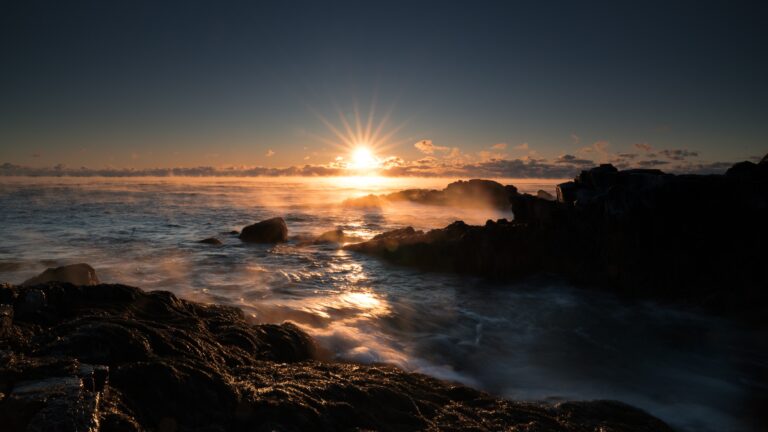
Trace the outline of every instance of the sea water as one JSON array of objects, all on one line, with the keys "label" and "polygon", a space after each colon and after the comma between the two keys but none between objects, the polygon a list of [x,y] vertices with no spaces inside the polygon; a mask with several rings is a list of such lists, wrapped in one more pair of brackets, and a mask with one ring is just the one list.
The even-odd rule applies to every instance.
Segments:
[{"label": "sea water", "polygon": [[[681,429],[693,431],[753,430],[768,391],[768,359],[765,334],[704,314],[648,303],[623,303],[608,294],[573,288],[556,279],[533,279],[506,283],[485,281],[481,278],[426,272],[390,265],[371,257],[342,250],[337,244],[311,245],[306,240],[325,231],[341,227],[348,234],[366,239],[390,229],[412,226],[417,229],[440,228],[456,220],[482,225],[487,219],[512,218],[510,210],[466,209],[401,203],[375,208],[349,208],[342,205],[343,199],[416,187],[441,189],[455,179],[337,178],[80,178],[0,178],[0,281],[19,283],[49,267],[81,262],[92,264],[102,281],[170,291],[186,299],[238,306],[257,321],[275,323],[290,320],[312,334],[326,357],[367,363],[381,362],[473,386],[506,398],[530,400],[615,399],[640,407]],[[276,215],[285,218],[292,241],[278,245],[244,244],[228,232]],[[557,181],[500,179],[524,192],[553,191]],[[219,247],[197,243],[213,235],[225,243]]]}]

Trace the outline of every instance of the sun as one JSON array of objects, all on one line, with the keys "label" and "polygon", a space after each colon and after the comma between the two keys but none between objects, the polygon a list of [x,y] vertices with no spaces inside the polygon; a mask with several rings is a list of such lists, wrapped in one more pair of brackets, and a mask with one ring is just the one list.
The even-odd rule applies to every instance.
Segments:
[{"label": "sun", "polygon": [[368,170],[374,170],[378,168],[380,164],[378,160],[371,150],[371,149],[363,145],[359,145],[352,151],[350,167],[351,169],[363,171]]}]

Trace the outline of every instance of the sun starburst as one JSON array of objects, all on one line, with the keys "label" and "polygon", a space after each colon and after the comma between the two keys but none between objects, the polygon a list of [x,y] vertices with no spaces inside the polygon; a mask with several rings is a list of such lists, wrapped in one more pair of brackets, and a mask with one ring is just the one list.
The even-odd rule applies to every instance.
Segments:
[{"label": "sun starburst", "polygon": [[382,155],[407,142],[407,139],[399,140],[394,139],[395,135],[406,126],[407,121],[393,127],[389,127],[393,107],[392,106],[380,120],[376,122],[376,101],[374,97],[364,123],[357,103],[355,103],[351,113],[347,113],[336,107],[340,124],[335,124],[316,111],[312,110],[332,134],[332,138],[314,135],[312,137],[322,142],[333,146],[341,151],[340,159],[344,167],[355,174],[376,175],[382,167],[383,160]]}]

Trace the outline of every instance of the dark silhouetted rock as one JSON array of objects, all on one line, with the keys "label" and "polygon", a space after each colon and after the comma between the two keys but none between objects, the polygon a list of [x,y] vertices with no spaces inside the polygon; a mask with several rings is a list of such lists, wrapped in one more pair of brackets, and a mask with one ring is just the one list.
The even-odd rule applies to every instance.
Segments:
[{"label": "dark silhouetted rock", "polygon": [[758,169],[758,164],[748,161],[744,161],[735,164],[725,172],[727,176],[748,177],[756,174]]},{"label": "dark silhouetted rock", "polygon": [[19,309],[30,288],[13,287],[15,303],[0,306],[13,308],[11,330],[0,334],[0,423],[4,432],[39,431],[70,431],[135,432],[148,430],[201,432],[210,431],[465,430],[583,431],[587,430],[670,431],[664,423],[633,407],[610,401],[543,403],[505,401],[466,387],[387,366],[313,361],[314,342],[293,324],[253,325],[238,308],[186,302],[165,291],[148,292],[122,285],[77,286],[53,283],[35,288],[49,300],[41,313],[31,314]]},{"label": "dark silhouetted rock", "polygon": [[74,285],[95,285],[100,283],[95,271],[90,265],[83,263],[78,264],[68,265],[55,268],[49,268],[39,275],[25,281],[22,285],[34,285],[49,282],[63,282],[70,283]]},{"label": "dark silhouetted rock", "polygon": [[556,199],[557,198],[548,192],[543,190],[538,190],[536,196],[537,198],[549,201],[555,201]]},{"label": "dark silhouetted rock", "polygon": [[577,188],[575,182],[565,182],[557,185],[556,189],[557,195],[557,199],[559,202],[572,203],[576,200],[576,192]]},{"label": "dark silhouetted rock", "polygon": [[279,217],[275,217],[244,227],[238,238],[245,242],[260,243],[279,243],[288,241],[288,231],[287,226],[283,218]]},{"label": "dark silhouetted rock", "polygon": [[580,183],[588,188],[597,189],[604,189],[615,183],[618,171],[612,164],[601,164],[600,166],[581,172],[579,179]]},{"label": "dark silhouetted rock", "polygon": [[218,239],[214,237],[210,237],[199,241],[197,242],[203,244],[216,245],[222,245],[223,243]]},{"label": "dark silhouetted rock", "polygon": [[444,190],[410,189],[379,196],[375,195],[369,195],[344,201],[343,205],[358,207],[379,207],[388,203],[403,202],[409,202],[427,205],[462,207],[473,208],[490,208],[507,209],[510,195],[518,193],[514,186],[505,186],[491,180],[473,179],[466,181],[451,182]]},{"label": "dark silhouetted rock", "polygon": [[477,274],[491,277],[512,278],[540,274],[560,275],[577,284],[609,290],[622,296],[677,302],[768,324],[764,312],[768,299],[768,272],[764,272],[764,259],[768,254],[768,180],[763,169],[767,164],[740,163],[736,165],[725,175],[670,175],[658,170],[637,169],[620,171],[608,164],[584,171],[574,181],[558,185],[558,201],[553,201],[526,194],[511,194],[509,199],[514,218],[512,223],[491,223],[479,228],[453,224],[443,229],[424,233],[396,231],[376,237],[392,238],[386,242],[376,238],[360,244],[348,245],[346,249],[377,255],[394,262],[426,269]]}]

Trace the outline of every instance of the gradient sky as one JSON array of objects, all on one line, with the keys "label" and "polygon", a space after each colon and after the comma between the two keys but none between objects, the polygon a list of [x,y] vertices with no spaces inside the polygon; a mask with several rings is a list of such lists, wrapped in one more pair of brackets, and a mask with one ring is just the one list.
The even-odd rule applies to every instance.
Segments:
[{"label": "gradient sky", "polygon": [[[24,166],[151,167],[248,165],[274,167],[328,163],[344,152],[316,138],[335,138],[317,114],[340,126],[338,110],[350,115],[356,103],[365,117],[375,96],[377,122],[391,108],[389,128],[407,122],[390,141],[402,143],[380,154],[410,161],[426,156],[447,158],[452,149],[465,160],[536,158],[553,161],[565,155],[602,162],[623,153],[689,151],[696,162],[736,161],[763,155],[768,149],[768,48],[767,13],[763,2],[590,2],[396,2],[294,2],[210,2],[189,0],[181,2],[9,1],[0,6],[0,161]],[[425,154],[413,144],[424,139],[447,150]]]}]

